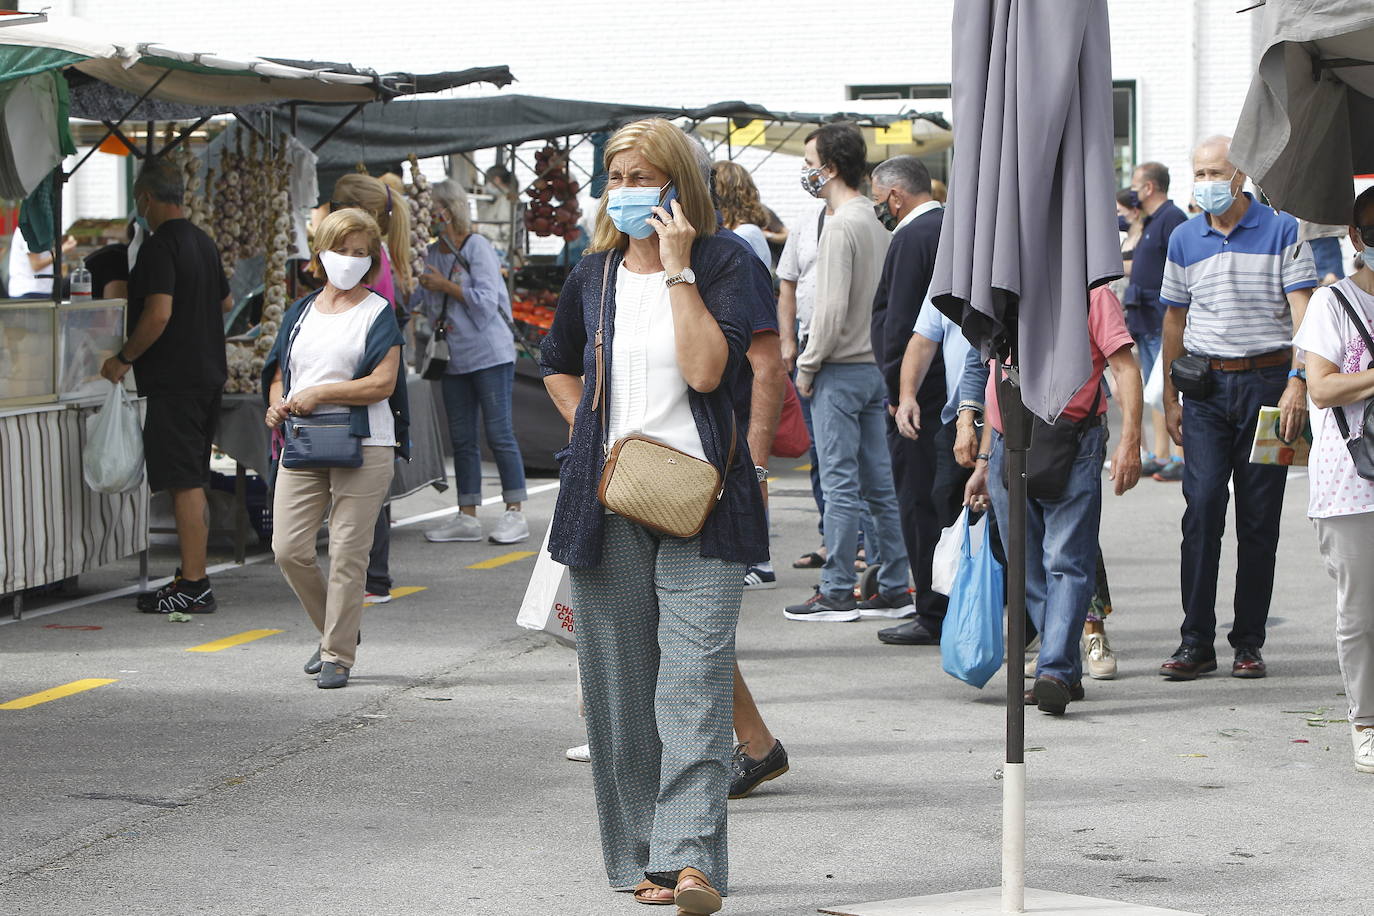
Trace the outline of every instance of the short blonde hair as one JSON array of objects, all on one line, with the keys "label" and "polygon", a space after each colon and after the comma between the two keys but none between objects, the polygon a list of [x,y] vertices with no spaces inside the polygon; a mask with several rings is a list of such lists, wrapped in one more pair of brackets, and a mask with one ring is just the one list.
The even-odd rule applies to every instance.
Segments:
[{"label": "short blonde hair", "polygon": [[[681,129],[665,119],[653,118],[634,122],[623,127],[614,134],[605,147],[603,157],[607,170],[617,155],[632,150],[640,152],[648,162],[665,174],[676,190],[678,200],[688,221],[695,229],[698,237],[715,234],[716,218],[709,191],[698,164],[692,141]],[[616,249],[624,251],[628,246],[630,238],[616,228],[606,209],[609,196],[607,191],[597,213],[593,237],[587,252]]]},{"label": "short blonde hair", "polygon": [[382,266],[381,251],[381,231],[375,219],[366,211],[359,208],[343,208],[330,213],[321,220],[316,229],[312,243],[313,251],[308,267],[313,276],[320,280],[326,280],[327,276],[319,257],[321,252],[331,250],[353,233],[363,233],[367,238],[367,247],[372,263],[362,282],[369,283],[374,281]]}]

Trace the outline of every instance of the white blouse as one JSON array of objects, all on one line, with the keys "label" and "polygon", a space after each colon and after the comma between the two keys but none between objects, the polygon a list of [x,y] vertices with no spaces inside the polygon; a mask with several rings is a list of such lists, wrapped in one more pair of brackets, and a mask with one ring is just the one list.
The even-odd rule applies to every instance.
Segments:
[{"label": "white blouse", "polygon": [[[300,319],[300,330],[291,344],[290,355],[291,387],[296,392],[322,384],[352,381],[364,353],[368,331],[382,310],[391,306],[383,296],[372,293],[359,304],[341,313],[332,314],[322,313],[313,302]],[[363,446],[396,446],[395,427],[388,398],[367,406],[371,436],[363,440]],[[317,411],[326,412],[347,408],[340,405],[321,404]]]},{"label": "white blouse", "polygon": [[621,264],[616,273],[616,309],[611,355],[608,445],[632,431],[641,433],[705,461],[705,454],[688,399],[689,389],[677,362],[674,322],[665,273],[635,274]]}]

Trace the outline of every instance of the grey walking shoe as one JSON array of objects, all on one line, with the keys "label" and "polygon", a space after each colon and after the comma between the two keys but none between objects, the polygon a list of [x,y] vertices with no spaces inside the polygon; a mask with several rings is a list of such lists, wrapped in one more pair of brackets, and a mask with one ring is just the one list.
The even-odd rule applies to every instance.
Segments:
[{"label": "grey walking shoe", "polygon": [[321,650],[318,646],[304,667],[304,673],[311,675],[318,675],[322,669]]},{"label": "grey walking shoe", "polygon": [[473,542],[482,540],[482,530],[480,521],[474,516],[459,513],[452,521],[441,526],[426,532],[425,536],[427,541],[434,543],[451,542]]},{"label": "grey walking shoe", "polygon": [[332,689],[345,687],[348,682],[350,669],[332,662],[323,662],[317,681],[320,689]]},{"label": "grey walking shoe", "polygon": [[530,534],[528,525],[522,512],[518,510],[506,510],[503,514],[501,521],[496,525],[488,539],[492,544],[503,545],[519,543],[529,539]]}]

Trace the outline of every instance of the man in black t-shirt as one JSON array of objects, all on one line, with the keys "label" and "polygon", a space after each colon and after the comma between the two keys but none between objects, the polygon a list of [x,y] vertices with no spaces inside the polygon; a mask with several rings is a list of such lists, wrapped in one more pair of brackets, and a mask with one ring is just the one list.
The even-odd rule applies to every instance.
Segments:
[{"label": "man in black t-shirt", "polygon": [[148,398],[143,438],[150,490],[171,492],[182,563],[170,584],[138,598],[138,608],[145,613],[212,613],[216,606],[206,570],[208,531],[205,517],[210,451],[227,371],[222,314],[233,304],[214,241],[183,216],[184,185],[180,169],[161,159],[146,164],[134,185],[135,205],[153,233],[142,245],[129,279],[128,324],[132,331],[121,349],[102,366],[102,376],[119,383],[132,365],[139,394]]}]

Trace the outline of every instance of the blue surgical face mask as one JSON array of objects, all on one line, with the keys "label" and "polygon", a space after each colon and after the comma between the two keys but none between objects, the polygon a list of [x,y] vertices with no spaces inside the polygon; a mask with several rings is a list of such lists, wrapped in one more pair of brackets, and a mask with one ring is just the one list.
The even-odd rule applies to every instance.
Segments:
[{"label": "blue surgical face mask", "polygon": [[1235,172],[1230,179],[1217,181],[1198,181],[1194,183],[1193,198],[1203,210],[1215,216],[1225,213],[1232,205],[1236,199],[1236,195],[1231,192],[1231,183],[1235,177]]},{"label": "blue surgical face mask", "polygon": [[646,239],[655,231],[648,221],[654,217],[653,207],[661,207],[671,214],[671,202],[677,198],[676,190],[670,185],[661,188],[651,187],[631,187],[610,189],[607,193],[607,212],[617,229],[635,239]]},{"label": "blue surgical face mask", "polygon": [[1366,247],[1360,254],[1361,259],[1366,267],[1374,271],[1374,248]]}]

